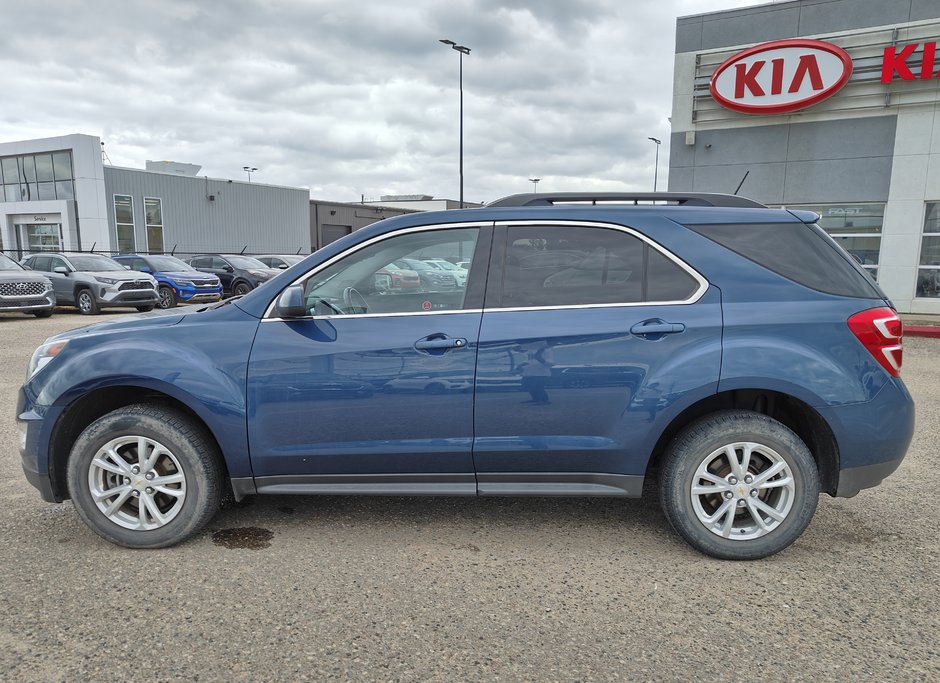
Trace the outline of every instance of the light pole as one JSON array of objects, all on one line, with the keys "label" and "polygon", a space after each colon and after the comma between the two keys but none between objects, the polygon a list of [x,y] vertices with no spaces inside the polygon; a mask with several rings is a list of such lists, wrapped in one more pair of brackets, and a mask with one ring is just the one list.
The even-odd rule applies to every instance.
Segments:
[{"label": "light pole", "polygon": [[464,185],[463,162],[463,99],[462,76],[462,64],[463,56],[470,53],[470,48],[465,46],[456,44],[455,42],[447,39],[440,39],[439,42],[448,45],[459,53],[459,95],[460,99],[459,118],[459,178],[460,182],[459,197],[460,208],[464,207]]},{"label": "light pole", "polygon": [[658,169],[658,163],[659,149],[661,144],[661,140],[653,137],[648,137],[649,140],[655,143],[656,147],[655,161],[654,170],[654,184],[653,191],[656,192],[657,191]]},{"label": "light pole", "polygon": [[259,169],[255,167],[245,166],[244,165],[243,169],[248,175],[248,181],[250,184],[251,180],[251,173],[254,172],[258,171]]},{"label": "light pole", "polygon": [[533,183],[534,193],[537,193],[537,186],[538,182],[540,182],[541,178],[535,177],[537,178],[529,178],[529,181]]}]

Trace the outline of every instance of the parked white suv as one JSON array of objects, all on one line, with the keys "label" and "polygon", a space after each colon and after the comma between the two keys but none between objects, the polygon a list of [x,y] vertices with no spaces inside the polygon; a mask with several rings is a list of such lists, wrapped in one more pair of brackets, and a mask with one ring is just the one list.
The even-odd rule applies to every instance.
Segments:
[{"label": "parked white suv", "polygon": [[56,299],[51,281],[42,275],[30,272],[5,255],[0,254],[0,312],[18,312],[31,313],[37,317],[50,317],[56,304]]},{"label": "parked white suv", "polygon": [[76,306],[83,315],[97,314],[103,307],[133,307],[142,312],[152,311],[159,300],[156,280],[150,275],[128,269],[106,256],[89,253],[43,253],[30,255],[22,263],[33,270],[41,272],[52,281],[58,305]]}]

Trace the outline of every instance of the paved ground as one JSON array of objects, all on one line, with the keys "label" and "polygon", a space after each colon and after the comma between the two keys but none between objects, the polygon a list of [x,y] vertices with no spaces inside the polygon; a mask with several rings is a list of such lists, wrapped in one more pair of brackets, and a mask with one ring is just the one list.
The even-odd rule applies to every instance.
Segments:
[{"label": "paved ground", "polygon": [[676,538],[653,501],[526,499],[513,500],[268,497],[221,513],[201,537],[164,551],[129,551],[109,545],[84,528],[70,504],[44,504],[21,476],[13,418],[15,395],[31,351],[45,336],[88,321],[64,312],[46,321],[0,316],[0,677],[3,681],[152,680],[663,680],[940,680],[940,470],[935,452],[940,424],[940,339],[907,340],[904,375],[918,403],[918,428],[913,447],[899,472],[880,487],[849,500],[823,498],[813,523],[799,542],[775,558],[749,564],[718,562],[693,552]]}]

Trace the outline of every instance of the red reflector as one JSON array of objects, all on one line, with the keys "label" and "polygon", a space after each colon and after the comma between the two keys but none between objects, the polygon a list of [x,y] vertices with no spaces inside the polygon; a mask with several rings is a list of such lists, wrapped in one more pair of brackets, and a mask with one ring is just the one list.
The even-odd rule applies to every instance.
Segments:
[{"label": "red reflector", "polygon": [[847,324],[858,339],[888,373],[895,377],[899,377],[902,363],[903,345],[903,325],[895,311],[886,307],[880,307],[856,313],[848,319]]}]

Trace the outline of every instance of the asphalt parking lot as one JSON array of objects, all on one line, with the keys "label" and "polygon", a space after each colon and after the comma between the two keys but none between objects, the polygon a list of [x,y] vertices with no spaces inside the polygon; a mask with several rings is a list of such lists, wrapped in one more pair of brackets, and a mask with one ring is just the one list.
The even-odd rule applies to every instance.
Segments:
[{"label": "asphalt parking lot", "polygon": [[823,497],[811,527],[795,545],[778,556],[754,563],[730,563],[705,558],[678,540],[653,500],[258,497],[220,513],[205,532],[179,547],[156,551],[132,551],[112,546],[86,529],[70,505],[45,504],[21,474],[14,421],[15,397],[31,352],[46,336],[92,321],[65,310],[46,320],[0,315],[0,678],[5,681],[146,680],[355,680],[359,681],[548,680],[892,680],[940,680],[940,470],[935,452],[940,433],[940,339],[906,339],[903,375],[918,405],[917,434],[902,468],[880,487],[846,500]]}]

